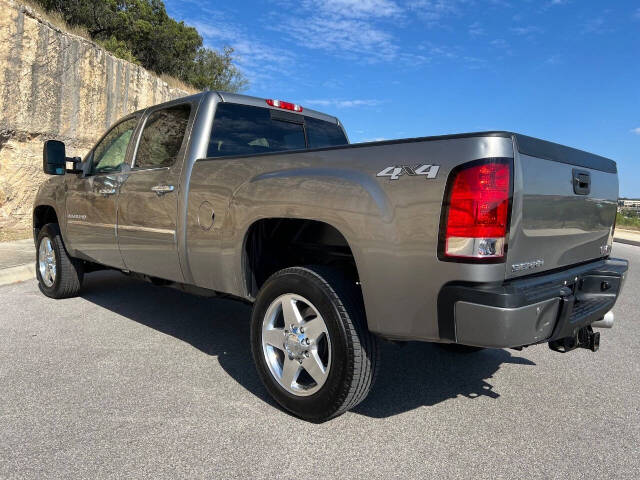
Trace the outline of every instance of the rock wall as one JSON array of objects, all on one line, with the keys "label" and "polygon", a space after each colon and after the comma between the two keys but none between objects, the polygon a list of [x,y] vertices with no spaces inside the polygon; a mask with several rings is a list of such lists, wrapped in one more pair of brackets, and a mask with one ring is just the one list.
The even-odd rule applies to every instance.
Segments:
[{"label": "rock wall", "polygon": [[67,33],[38,16],[33,10],[14,0],[0,0],[0,111],[0,240],[28,235],[31,227],[31,208],[36,191],[46,176],[42,172],[42,146],[45,139],[59,139],[66,143],[68,156],[83,156],[106,129],[120,117],[135,110],[192,93],[173,88],[143,68],[115,57],[96,44],[81,37]]}]

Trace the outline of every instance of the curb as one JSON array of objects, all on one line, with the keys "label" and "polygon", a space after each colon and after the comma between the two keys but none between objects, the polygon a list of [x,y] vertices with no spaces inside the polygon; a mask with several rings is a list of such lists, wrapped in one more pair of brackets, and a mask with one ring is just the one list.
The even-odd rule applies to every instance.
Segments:
[{"label": "curb", "polygon": [[4,269],[0,269],[0,286],[7,285],[33,279],[35,278],[35,266],[34,262],[29,264],[21,265]]},{"label": "curb", "polygon": [[625,244],[629,245],[640,246],[640,241],[631,240],[620,238],[616,238],[614,237],[613,241],[618,243]]}]

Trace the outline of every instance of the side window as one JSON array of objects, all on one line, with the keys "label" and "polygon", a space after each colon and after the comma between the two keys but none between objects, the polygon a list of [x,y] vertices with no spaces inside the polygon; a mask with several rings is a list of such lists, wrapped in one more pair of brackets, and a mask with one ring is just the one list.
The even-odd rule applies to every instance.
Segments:
[{"label": "side window", "polygon": [[153,112],[146,121],[140,140],[136,156],[135,168],[144,168],[167,167],[174,163],[180,151],[185,135],[190,114],[190,105],[180,105]]},{"label": "side window", "polygon": [[117,125],[98,143],[93,152],[93,158],[91,172],[92,174],[119,171],[124,163],[126,155],[127,147],[139,119],[129,119]]},{"label": "side window", "polygon": [[345,134],[338,124],[325,121],[310,117],[306,117],[306,126],[309,145],[309,148],[320,148],[333,146],[344,145],[348,143]]},{"label": "side window", "polygon": [[217,105],[207,156],[210,157],[218,157],[236,155],[250,155],[262,153],[306,148],[304,128],[302,123],[295,123],[271,116],[271,109],[245,105],[226,103],[221,103]]}]

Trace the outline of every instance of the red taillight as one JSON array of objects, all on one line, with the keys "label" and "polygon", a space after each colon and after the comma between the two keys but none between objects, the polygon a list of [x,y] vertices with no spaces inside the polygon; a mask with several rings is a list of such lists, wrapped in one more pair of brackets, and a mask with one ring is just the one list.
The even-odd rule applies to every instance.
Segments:
[{"label": "red taillight", "polygon": [[444,256],[454,258],[499,259],[504,257],[505,247],[508,228],[511,187],[511,169],[509,161],[490,160],[480,164],[475,164],[457,171],[449,186],[447,202],[445,203],[446,217],[444,240]]},{"label": "red taillight", "polygon": [[279,100],[267,99],[266,102],[269,105],[274,107],[292,111],[297,112],[302,112],[303,109],[302,106],[295,104]]}]

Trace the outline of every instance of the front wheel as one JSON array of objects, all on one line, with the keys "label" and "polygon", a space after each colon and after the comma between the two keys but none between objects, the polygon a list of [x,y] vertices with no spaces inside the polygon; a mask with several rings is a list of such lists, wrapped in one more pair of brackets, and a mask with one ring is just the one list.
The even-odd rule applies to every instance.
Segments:
[{"label": "front wheel", "polygon": [[251,342],[253,357],[261,380],[274,399],[287,410],[306,420],[320,422],[338,416],[364,400],[374,382],[378,361],[377,339],[368,332],[360,293],[355,284],[348,282],[339,270],[323,267],[295,267],[279,271],[269,278],[259,293],[254,306],[251,323]]},{"label": "front wheel", "polygon": [[81,287],[84,272],[82,262],[69,256],[64,246],[58,225],[51,223],[41,228],[38,234],[36,243],[37,247],[36,275],[42,292],[47,296],[55,299],[77,296]]}]

